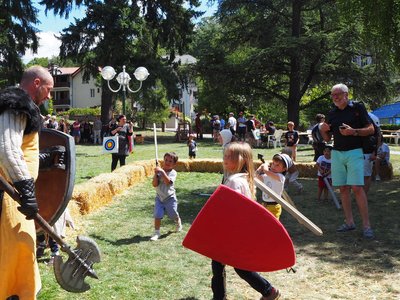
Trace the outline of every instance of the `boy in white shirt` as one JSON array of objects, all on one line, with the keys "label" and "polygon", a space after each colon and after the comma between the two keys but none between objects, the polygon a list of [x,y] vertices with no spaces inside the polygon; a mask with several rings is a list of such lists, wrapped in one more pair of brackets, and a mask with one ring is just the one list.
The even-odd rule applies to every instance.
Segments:
[{"label": "boy in white shirt", "polygon": [[328,200],[328,188],[323,180],[325,176],[328,180],[329,184],[332,184],[331,171],[331,153],[332,147],[328,145],[326,145],[323,151],[323,155],[319,156],[316,162],[316,163],[318,167],[318,189],[317,200],[319,201],[321,200],[321,196],[323,193],[324,200]]},{"label": "boy in white shirt", "polygon": [[[285,180],[285,174],[288,168],[292,164],[292,160],[289,155],[280,153],[274,155],[269,165],[265,163],[261,165],[256,171],[257,177],[261,180],[276,193],[280,196],[282,196]],[[262,205],[267,209],[274,215],[279,219],[282,211],[281,205],[274,201],[267,193],[263,192],[262,195]]]}]

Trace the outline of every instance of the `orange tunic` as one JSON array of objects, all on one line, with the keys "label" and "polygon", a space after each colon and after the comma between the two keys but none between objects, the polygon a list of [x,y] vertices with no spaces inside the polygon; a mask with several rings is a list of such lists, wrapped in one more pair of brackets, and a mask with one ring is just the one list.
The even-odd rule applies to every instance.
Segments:
[{"label": "orange tunic", "polygon": [[[41,283],[39,271],[35,256],[36,248],[36,234],[35,225],[33,220],[26,220],[24,215],[16,209],[20,205],[5,193],[2,203],[2,210],[0,220],[0,299],[3,300],[12,295],[18,295],[20,300],[29,300],[36,299],[37,294],[41,288]],[[23,136],[22,151],[30,173],[35,180],[38,176],[39,162],[39,150],[38,133],[34,132]],[[0,165],[0,173],[4,174],[1,170]]]}]

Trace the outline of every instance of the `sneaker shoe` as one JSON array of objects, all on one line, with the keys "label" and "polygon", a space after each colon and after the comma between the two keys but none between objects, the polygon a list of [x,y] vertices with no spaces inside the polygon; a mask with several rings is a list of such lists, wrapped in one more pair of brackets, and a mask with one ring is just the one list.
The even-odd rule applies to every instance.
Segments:
[{"label": "sneaker shoe", "polygon": [[345,223],[343,224],[339,227],[338,227],[336,231],[339,232],[346,232],[350,231],[355,230],[355,225],[353,224],[349,225]]},{"label": "sneaker shoe", "polygon": [[157,241],[158,240],[160,236],[160,232],[158,232],[156,231],[152,237],[149,239],[152,241]]},{"label": "sneaker shoe", "polygon": [[36,253],[36,258],[39,259],[43,257],[44,256],[45,248],[46,247],[43,247],[39,246],[38,248],[37,246]]},{"label": "sneaker shoe", "polygon": [[367,228],[365,228],[363,232],[363,237],[367,239],[372,239],[374,238],[374,234],[372,229],[369,227]]},{"label": "sneaker shoe", "polygon": [[57,256],[61,255],[59,253],[59,251],[55,251],[53,252],[52,250],[51,255],[51,257]]},{"label": "sneaker shoe", "polygon": [[380,181],[381,179],[380,175],[376,175],[375,178],[376,181]]},{"label": "sneaker shoe", "polygon": [[281,295],[279,290],[274,288],[272,288],[269,295],[268,296],[264,296],[259,299],[261,300],[274,300],[279,299]]},{"label": "sneaker shoe", "polygon": [[181,223],[180,222],[176,224],[175,232],[176,230],[176,232],[180,232],[182,229],[183,228]]}]

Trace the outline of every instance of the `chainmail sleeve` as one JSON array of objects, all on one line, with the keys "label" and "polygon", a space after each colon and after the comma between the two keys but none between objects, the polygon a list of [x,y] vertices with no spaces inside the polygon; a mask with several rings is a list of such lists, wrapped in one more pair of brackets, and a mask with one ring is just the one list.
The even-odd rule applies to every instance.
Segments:
[{"label": "chainmail sleeve", "polygon": [[22,146],[23,136],[27,121],[26,115],[22,113],[17,113],[13,111],[7,110],[0,115],[0,167],[5,174],[9,177],[12,182],[20,181],[32,178],[27,167],[21,147]]}]

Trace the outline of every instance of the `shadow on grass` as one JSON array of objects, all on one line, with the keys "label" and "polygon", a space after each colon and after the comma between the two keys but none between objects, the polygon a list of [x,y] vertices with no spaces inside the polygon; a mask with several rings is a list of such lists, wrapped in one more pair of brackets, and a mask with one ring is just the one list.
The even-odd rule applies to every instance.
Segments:
[{"label": "shadow on grass", "polygon": [[313,222],[323,230],[323,236],[315,236],[287,213],[282,214],[281,221],[289,232],[295,246],[296,252],[318,258],[319,260],[340,265],[353,266],[358,276],[378,279],[385,276],[385,273],[394,273],[399,265],[400,250],[399,225],[400,204],[399,200],[400,188],[398,184],[398,179],[379,183],[374,183],[368,195],[370,221],[375,232],[376,238],[371,240],[364,239],[362,235],[362,224],[354,196],[352,202],[352,208],[357,230],[346,233],[337,233],[336,228],[343,223],[344,217],[343,211],[335,208],[332,200],[316,202],[317,183],[316,179],[303,179],[304,191],[302,195],[296,195],[292,197],[298,209]]},{"label": "shadow on grass", "polygon": [[[91,237],[98,240],[102,241],[115,246],[120,246],[124,245],[137,244],[143,242],[154,242],[150,240],[151,236],[145,236],[137,235],[130,238],[125,238],[114,240],[108,239],[101,236],[95,234],[91,234]],[[170,231],[161,235],[159,238],[159,240],[166,238],[174,232]]]}]

